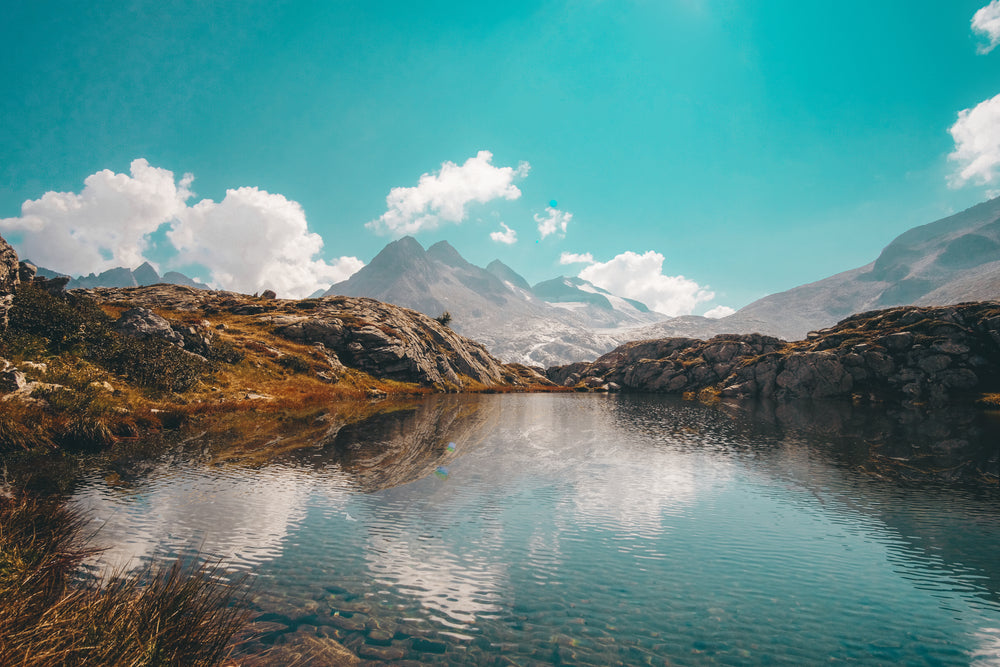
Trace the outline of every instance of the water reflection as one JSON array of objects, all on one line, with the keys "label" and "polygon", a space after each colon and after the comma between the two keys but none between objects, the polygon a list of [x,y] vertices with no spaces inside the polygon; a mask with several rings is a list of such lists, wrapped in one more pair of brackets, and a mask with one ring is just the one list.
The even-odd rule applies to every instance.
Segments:
[{"label": "water reflection", "polygon": [[[1000,512],[987,486],[959,484],[991,474],[990,425],[974,414],[937,415],[920,427],[908,415],[858,411],[850,406],[735,404],[709,406],[657,396],[572,395],[440,396],[345,420],[332,411],[291,422],[210,428],[155,465],[135,467],[128,476],[94,470],[76,497],[105,522],[99,537],[112,546],[114,559],[155,558],[195,547],[254,571],[260,581],[259,607],[285,626],[291,643],[299,626],[321,629],[359,653],[454,664],[494,664],[501,654],[517,663],[636,664],[669,660],[680,664],[845,661],[875,664],[894,662],[987,663],[996,658],[1000,608]],[[889,452],[907,458],[908,467],[882,465]],[[953,455],[973,457],[967,467],[942,463]]]}]

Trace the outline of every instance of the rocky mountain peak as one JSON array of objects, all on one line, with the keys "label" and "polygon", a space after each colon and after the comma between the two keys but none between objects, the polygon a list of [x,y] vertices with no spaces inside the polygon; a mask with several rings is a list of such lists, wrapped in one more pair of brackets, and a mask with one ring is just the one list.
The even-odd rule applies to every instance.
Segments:
[{"label": "rocky mountain peak", "polygon": [[152,285],[161,282],[161,278],[159,274],[149,262],[145,262],[141,265],[132,271],[133,276],[138,285]]},{"label": "rocky mountain peak", "polygon": [[502,281],[511,283],[514,286],[529,292],[531,291],[531,286],[523,277],[498,259],[495,259],[486,266],[486,271],[492,274]]},{"label": "rocky mountain peak", "polygon": [[446,241],[440,241],[429,247],[426,252],[426,256],[431,259],[438,261],[450,266],[463,268],[467,266],[468,262],[459,254],[457,250]]}]

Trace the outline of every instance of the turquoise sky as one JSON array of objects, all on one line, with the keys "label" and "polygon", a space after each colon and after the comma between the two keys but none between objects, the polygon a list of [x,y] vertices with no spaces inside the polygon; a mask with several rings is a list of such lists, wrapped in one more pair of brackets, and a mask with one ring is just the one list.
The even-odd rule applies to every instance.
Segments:
[{"label": "turquoise sky", "polygon": [[[498,257],[532,282],[582,270],[586,264],[559,265],[561,252],[590,253],[600,263],[627,251],[661,253],[665,276],[683,276],[716,293],[694,312],[720,305],[739,307],[758,297],[868,263],[898,233],[980,202],[999,188],[990,175],[952,188],[954,138],[948,133],[960,113],[1000,94],[1000,52],[976,52],[989,39],[972,31],[969,21],[988,0],[879,1],[673,0],[518,2],[228,2],[192,1],[38,2],[5,2],[0,68],[0,219],[21,216],[21,203],[51,191],[80,193],[85,177],[104,169],[126,174],[136,157],[175,174],[193,173],[193,199],[223,200],[227,189],[250,185],[300,203],[310,228],[326,241],[320,257],[356,256],[367,263],[391,238],[365,225],[386,213],[386,197],[393,187],[412,187],[447,161],[461,165],[482,150],[492,151],[495,168],[530,163],[528,175],[513,178],[521,197],[469,204],[465,219],[414,234],[424,246],[446,238],[469,260],[481,266]],[[564,231],[539,239],[538,222],[552,199],[572,217]],[[518,234],[512,246],[489,240],[502,222]],[[163,229],[146,256],[167,263]],[[0,227],[0,233],[19,244],[30,231]],[[227,241],[238,247],[257,233],[249,226]]]}]

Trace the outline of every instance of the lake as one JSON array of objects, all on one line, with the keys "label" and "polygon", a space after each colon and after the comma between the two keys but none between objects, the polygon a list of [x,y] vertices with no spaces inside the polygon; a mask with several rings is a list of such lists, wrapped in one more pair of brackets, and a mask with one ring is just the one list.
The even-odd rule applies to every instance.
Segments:
[{"label": "lake", "polygon": [[307,637],[334,637],[362,657],[413,664],[737,665],[826,663],[936,665],[1000,665],[1000,506],[996,489],[998,430],[989,415],[951,411],[925,419],[914,413],[867,410],[839,404],[707,405],[661,396],[574,394],[436,396],[393,405],[350,426],[322,417],[261,435],[249,421],[244,430],[196,432],[157,461],[89,471],[73,497],[99,527],[96,542],[108,547],[99,566],[113,567],[199,553],[251,574],[265,635],[247,650],[295,644]]}]

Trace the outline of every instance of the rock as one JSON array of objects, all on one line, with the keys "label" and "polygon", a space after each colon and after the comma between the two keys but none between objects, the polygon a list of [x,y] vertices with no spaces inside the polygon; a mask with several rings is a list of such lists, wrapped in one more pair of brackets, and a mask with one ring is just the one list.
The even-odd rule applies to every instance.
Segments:
[{"label": "rock", "polygon": [[277,298],[276,293],[272,290],[268,289],[263,291],[260,295],[260,298],[268,300],[273,300]]},{"label": "rock", "polygon": [[19,271],[19,264],[17,255],[13,248],[0,236],[0,331],[6,330],[8,322],[8,311],[12,305],[14,293],[20,284]]},{"label": "rock", "polygon": [[358,613],[351,616],[347,616],[336,614],[330,617],[330,624],[336,627],[349,632],[363,632],[365,629],[365,623],[368,617],[363,614]]},{"label": "rock", "polygon": [[112,328],[122,334],[139,339],[161,338],[179,346],[183,346],[184,340],[182,336],[173,329],[168,321],[150,310],[142,307],[137,307],[124,312],[114,324]]},{"label": "rock", "polygon": [[394,633],[376,627],[368,632],[366,641],[371,644],[381,646],[391,646]]},{"label": "rock", "polygon": [[368,644],[362,644],[358,647],[357,654],[363,658],[369,658],[374,660],[391,661],[401,660],[406,657],[407,651],[403,646],[379,646]]},{"label": "rock", "polygon": [[444,642],[436,640],[417,637],[413,639],[412,646],[414,650],[426,653],[442,654],[446,652],[447,648],[447,644]]},{"label": "rock", "polygon": [[70,281],[69,276],[60,276],[48,279],[40,276],[35,276],[32,281],[32,286],[45,291],[54,296],[60,296],[65,290],[66,286]]},{"label": "rock", "polygon": [[665,339],[627,343],[592,362],[549,368],[545,374],[555,382],[575,387],[581,377],[585,386],[596,386],[598,378],[631,391],[719,394],[727,397],[802,398],[841,398],[943,406],[964,391],[993,391],[1000,386],[1000,302],[980,302],[946,307],[896,308],[853,315],[830,328],[814,332],[805,340],[791,343],[760,335],[720,335],[706,341],[687,338]]},{"label": "rock", "polygon": [[18,391],[24,388],[27,383],[24,373],[15,368],[11,367],[0,373],[0,392],[7,393]]},{"label": "rock", "polygon": [[443,388],[449,385],[465,388],[470,381],[488,386],[502,385],[511,374],[478,343],[464,338],[432,319],[417,312],[362,298],[327,297],[310,301],[311,315],[277,325],[274,332],[290,340],[309,344],[322,343],[343,365],[361,370],[380,378],[419,383]]},{"label": "rock", "polygon": [[361,660],[347,648],[332,638],[314,636],[307,633],[297,632],[284,635],[285,643],[267,649],[260,654],[260,661],[254,660],[246,664],[283,665],[315,665],[353,667],[360,664]]},{"label": "rock", "polygon": [[20,283],[27,284],[32,282],[37,272],[37,268],[35,265],[22,261],[20,261],[18,265],[18,275]]},{"label": "rock", "polygon": [[37,373],[43,374],[47,373],[48,369],[48,365],[45,363],[29,361],[23,361],[20,365],[22,368],[33,371]]},{"label": "rock", "polygon": [[899,332],[888,335],[878,341],[891,351],[895,352],[907,349],[912,345],[915,336],[910,332]]}]

